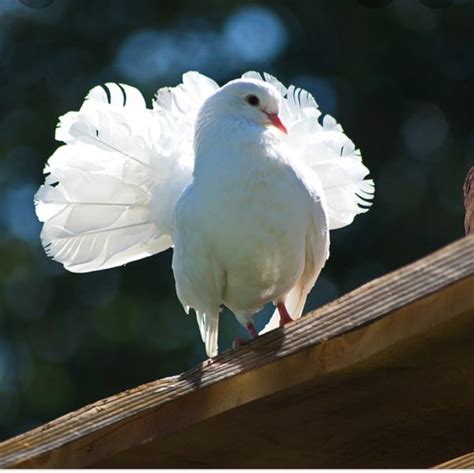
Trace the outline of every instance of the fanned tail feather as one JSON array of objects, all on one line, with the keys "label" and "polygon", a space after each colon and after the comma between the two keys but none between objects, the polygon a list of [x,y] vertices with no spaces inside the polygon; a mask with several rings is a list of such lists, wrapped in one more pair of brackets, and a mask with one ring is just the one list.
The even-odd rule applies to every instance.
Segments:
[{"label": "fanned tail feather", "polygon": [[375,188],[373,180],[365,178],[370,174],[368,168],[363,164],[360,153],[334,118],[329,115],[323,116],[322,125],[319,121],[321,113],[315,100],[311,94],[305,90],[291,86],[286,88],[274,77],[265,73],[263,76],[251,70],[242,76],[266,81],[272,84],[280,93],[282,97],[281,119],[289,131],[287,138],[288,143],[294,154],[294,158],[302,161],[317,173],[323,185],[329,216],[329,226],[331,230],[349,225],[357,214],[366,212],[372,204]]},{"label": "fanned tail feather", "polygon": [[75,272],[84,272],[113,267],[159,252],[169,247],[172,243],[169,234],[159,230],[153,218],[153,212],[150,207],[152,187],[151,182],[141,181],[142,174],[136,168],[140,165],[128,163],[121,153],[116,152],[110,153],[97,150],[94,146],[80,143],[73,146],[61,146],[51,159],[62,164],[51,168],[45,183],[39,190],[35,197],[38,218],[44,222],[41,238],[47,254],[64,265],[69,270]]},{"label": "fanned tail feather", "polygon": [[41,238],[47,254],[73,272],[85,272],[110,268],[158,253],[173,245],[171,231],[173,213],[179,195],[191,180],[194,161],[192,145],[195,119],[200,106],[218,86],[214,81],[196,72],[189,72],[183,75],[183,84],[158,91],[152,109],[147,109],[142,95],[136,88],[121,84],[109,83],[92,88],[78,112],[69,112],[60,118],[55,138],[64,143],[50,158],[45,168],[46,178],[35,197],[36,210],[39,220],[44,222]]},{"label": "fanned tail feather", "polygon": [[47,254],[73,272],[85,272],[104,269],[124,264],[163,251],[171,246],[171,217],[174,205],[182,189],[190,181],[192,168],[182,164],[171,152],[163,153],[159,146],[162,133],[161,124],[163,120],[157,111],[146,109],[145,102],[138,89],[124,85],[108,83],[94,88],[88,94],[79,112],[70,112],[61,117],[55,137],[65,143],[50,158],[45,168],[46,178],[35,197],[36,210],[39,220],[44,222],[41,238]]},{"label": "fanned tail feather", "polygon": [[366,179],[370,172],[368,168],[363,164],[360,151],[355,148],[354,144],[344,133],[342,128],[330,115],[326,115],[323,120],[322,128],[318,136],[308,142],[304,155],[305,161],[319,176],[322,182],[328,207],[329,221],[329,226],[331,230],[349,225],[357,214],[367,212],[372,204],[375,190],[374,180]]}]

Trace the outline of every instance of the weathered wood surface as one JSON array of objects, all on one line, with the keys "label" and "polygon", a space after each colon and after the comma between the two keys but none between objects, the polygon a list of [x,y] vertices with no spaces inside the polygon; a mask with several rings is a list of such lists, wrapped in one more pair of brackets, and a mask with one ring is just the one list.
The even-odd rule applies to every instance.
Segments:
[{"label": "weathered wood surface", "polygon": [[261,337],[248,346],[225,353],[181,375],[156,381],[98,402],[0,444],[0,465],[22,467],[143,467],[147,466],[276,467],[428,467],[472,451],[474,435],[474,236],[456,242],[423,259],[365,285],[284,328]]},{"label": "weathered wood surface", "polygon": [[448,461],[436,466],[435,468],[444,469],[474,469],[474,452],[472,452],[457,458],[452,459]]}]

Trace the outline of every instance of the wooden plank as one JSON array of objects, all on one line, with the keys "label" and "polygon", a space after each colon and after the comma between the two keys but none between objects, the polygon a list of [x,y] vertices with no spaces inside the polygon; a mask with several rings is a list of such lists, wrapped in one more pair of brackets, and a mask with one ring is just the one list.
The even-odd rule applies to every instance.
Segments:
[{"label": "wooden plank", "polygon": [[[430,376],[430,357],[441,352],[447,357],[446,349],[453,341],[461,343],[463,350],[452,362],[468,359],[473,346],[462,338],[471,335],[474,310],[474,237],[470,236],[458,241],[419,261],[367,284],[286,327],[262,336],[250,345],[221,355],[181,375],[156,381],[98,402],[0,444],[0,465],[12,467],[68,467],[124,465],[131,466],[195,465],[203,462],[202,458],[193,461],[193,456],[177,458],[171,444],[172,440],[184,451],[179,439],[186,430],[199,446],[204,438],[205,424],[233,419],[235,423],[248,417],[231,417],[242,409],[257,405],[263,418],[275,419],[275,410],[269,410],[266,400],[292,392],[296,398],[308,388],[329,410],[331,397],[327,398],[317,392],[330,388],[332,382],[345,383],[369,368],[376,376],[387,351],[395,350],[394,367],[404,358],[408,349],[404,344],[416,339],[424,349],[424,368],[416,375]],[[244,465],[229,454],[229,447],[221,444],[220,461],[228,460],[228,464]],[[312,457],[306,452],[307,465],[319,466],[325,464],[322,458]],[[157,451],[156,446],[165,444],[169,446],[157,456],[145,450]],[[461,366],[456,378],[467,382],[465,367]],[[286,451],[285,458],[302,459],[294,455],[298,448]],[[466,452],[451,450],[438,461]],[[463,398],[454,407],[457,413],[468,401]],[[368,465],[365,457],[351,464]],[[347,393],[338,402],[343,405],[351,396]],[[425,454],[426,466],[436,464],[436,458],[430,463]],[[272,455],[285,448],[270,449]],[[319,426],[318,430],[324,432],[328,424]],[[266,466],[276,465],[268,457]],[[462,439],[454,444],[465,448]],[[213,457],[210,452],[206,459],[208,465]],[[382,465],[380,454],[375,464]],[[315,411],[312,420],[320,418]],[[242,440],[242,449],[249,447]],[[404,345],[398,351],[394,349],[400,344]],[[218,435],[229,440],[217,429]],[[468,419],[459,415],[460,422]]]},{"label": "wooden plank", "polygon": [[[470,451],[474,435],[474,414],[472,393],[474,392],[472,334],[474,330],[473,312],[441,324],[429,331],[398,343],[364,361],[340,371],[315,377],[309,381],[227,411],[145,444],[128,449],[93,465],[97,467],[159,467],[278,468],[424,468]],[[301,352],[292,361],[292,369],[304,368],[313,361]],[[335,348],[332,341],[317,348],[314,357],[330,354]],[[340,343],[351,345],[356,332],[343,337]],[[221,390],[223,396],[228,390],[228,385]]]},{"label": "wooden plank", "polygon": [[474,469],[474,452],[472,452],[457,458],[452,459],[448,461],[438,465],[433,468],[442,469]]}]

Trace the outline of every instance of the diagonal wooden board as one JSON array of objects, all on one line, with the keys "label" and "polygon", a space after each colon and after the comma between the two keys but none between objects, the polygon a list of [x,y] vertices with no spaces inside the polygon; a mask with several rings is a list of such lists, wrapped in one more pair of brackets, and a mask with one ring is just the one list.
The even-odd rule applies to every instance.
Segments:
[{"label": "diagonal wooden board", "polygon": [[[474,301],[474,236],[468,236],[414,263],[373,281],[287,326],[258,338],[251,345],[227,352],[181,375],[156,381],[102,400],[0,444],[0,467],[157,466],[346,466],[432,466],[472,450],[473,400],[474,386],[472,382]],[[404,443],[385,436],[397,415],[417,389],[426,386],[427,380],[434,380],[443,402],[437,401],[437,392],[418,392],[416,404],[428,397],[434,417],[433,432],[429,432],[430,423],[409,424],[416,415],[407,416],[394,434],[406,436]],[[351,409],[343,410],[354,399],[346,384],[359,393],[375,392],[380,398],[368,398],[357,409],[368,409],[363,423],[375,422],[380,431],[360,432]],[[354,454],[350,447],[370,435],[371,440],[385,438],[386,443],[364,453]],[[386,391],[380,389],[380,372],[389,379],[390,391],[398,394],[380,410],[375,408]],[[335,429],[330,439],[323,435],[324,449],[320,450],[307,436],[328,432],[333,424]],[[262,425],[273,426],[273,431],[260,430],[257,438],[240,425],[248,423],[256,431],[261,420]],[[449,360],[445,367],[450,377],[433,373],[443,360]],[[424,436],[422,450],[410,446],[421,431]],[[294,417],[312,427],[306,431],[292,424]],[[299,441],[286,448],[282,439],[293,437]],[[447,429],[454,442],[446,442],[440,427]],[[400,392],[401,378],[414,392]],[[280,438],[272,420],[282,419]],[[300,404],[308,410],[307,419],[298,411]],[[325,415],[325,424],[314,426],[320,415]],[[259,442],[257,454],[250,452],[255,441]],[[348,440],[341,447],[337,432]],[[337,404],[339,417],[330,415]],[[369,414],[372,410],[378,413],[372,421]],[[220,447],[206,450],[206,444]]]},{"label": "diagonal wooden board", "polygon": [[472,452],[457,458],[455,458],[434,467],[440,469],[474,469],[474,452]]}]

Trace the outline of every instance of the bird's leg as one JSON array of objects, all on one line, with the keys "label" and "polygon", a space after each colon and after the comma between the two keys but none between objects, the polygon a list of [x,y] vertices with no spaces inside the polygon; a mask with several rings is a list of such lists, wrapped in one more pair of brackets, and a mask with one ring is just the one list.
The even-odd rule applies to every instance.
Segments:
[{"label": "bird's leg", "polygon": [[248,332],[251,338],[256,338],[258,337],[258,333],[255,326],[253,322],[248,322],[246,326]]},{"label": "bird's leg", "polygon": [[277,308],[279,312],[280,316],[280,327],[281,327],[290,322],[293,320],[289,314],[284,303],[281,302],[277,304]]},{"label": "bird's leg", "polygon": [[233,346],[234,348],[246,345],[247,344],[253,339],[258,337],[258,332],[253,322],[247,322],[246,327],[247,330],[251,338],[250,340],[243,340],[243,339],[239,337],[235,338],[233,342]]}]

